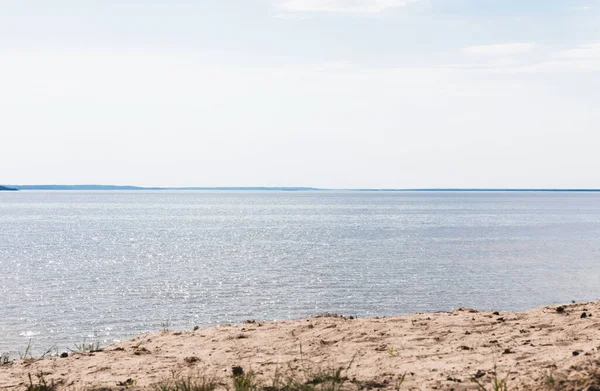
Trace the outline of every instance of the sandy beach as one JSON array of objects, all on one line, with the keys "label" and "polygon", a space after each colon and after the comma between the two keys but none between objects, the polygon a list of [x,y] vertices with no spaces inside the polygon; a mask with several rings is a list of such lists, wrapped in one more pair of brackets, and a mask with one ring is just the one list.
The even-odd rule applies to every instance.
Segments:
[{"label": "sandy beach", "polygon": [[250,320],[243,324],[217,326],[185,331],[162,331],[137,337],[95,352],[69,352],[67,357],[54,357],[11,361],[0,365],[0,389],[24,389],[29,383],[29,374],[37,385],[40,373],[48,384],[54,383],[58,389],[152,389],[157,383],[173,377],[200,376],[216,379],[220,388],[231,388],[232,367],[240,366],[246,375],[252,371],[263,385],[271,385],[276,376],[292,376],[300,382],[314,385],[316,377],[334,373],[339,369],[339,389],[353,389],[452,390],[492,389],[493,378],[505,380],[509,390],[599,390],[600,382],[596,370],[600,368],[600,301],[540,307],[524,312],[488,312],[465,308],[442,313],[423,313],[397,317],[355,318],[330,315],[321,315],[306,319],[274,322],[258,322]]}]

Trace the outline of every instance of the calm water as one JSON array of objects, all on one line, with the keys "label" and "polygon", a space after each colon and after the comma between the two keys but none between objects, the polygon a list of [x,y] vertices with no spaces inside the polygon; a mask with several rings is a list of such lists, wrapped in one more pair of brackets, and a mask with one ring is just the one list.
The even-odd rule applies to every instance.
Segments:
[{"label": "calm water", "polygon": [[61,351],[85,340],[107,342],[168,326],[173,329],[255,319],[268,320],[304,317],[314,313],[333,312],[359,316],[400,314],[421,311],[442,311],[465,305],[485,309],[518,309],[571,300],[592,300],[600,297],[600,193],[362,193],[340,192],[5,192],[0,195],[0,352],[23,350],[31,337],[38,352],[56,344]]}]

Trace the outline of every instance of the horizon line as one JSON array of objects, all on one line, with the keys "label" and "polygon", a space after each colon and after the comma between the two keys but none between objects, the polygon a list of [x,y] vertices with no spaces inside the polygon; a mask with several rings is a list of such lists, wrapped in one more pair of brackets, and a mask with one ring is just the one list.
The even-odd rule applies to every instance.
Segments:
[{"label": "horizon line", "polygon": [[435,191],[440,192],[600,192],[600,188],[514,188],[510,187],[506,188],[464,187],[458,187],[404,188],[323,188],[304,186],[167,186],[151,186],[117,185],[87,184],[77,185],[66,185],[52,184],[46,185],[34,184],[32,185],[0,185],[9,188],[20,190],[54,190],[58,191],[75,190],[90,190],[107,191],[114,190],[179,191],[191,190],[222,191],[262,191],[362,191],[399,192],[408,192],[412,191],[417,192]]}]

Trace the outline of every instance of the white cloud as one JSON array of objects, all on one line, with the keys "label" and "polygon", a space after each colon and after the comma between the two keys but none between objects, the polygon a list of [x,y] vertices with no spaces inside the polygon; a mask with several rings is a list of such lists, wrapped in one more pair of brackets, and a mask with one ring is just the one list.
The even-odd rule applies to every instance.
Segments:
[{"label": "white cloud", "polygon": [[595,43],[583,44],[578,46],[575,48],[568,50],[559,53],[559,57],[567,59],[590,60],[600,60],[600,41]]},{"label": "white cloud", "polygon": [[575,11],[585,11],[590,10],[593,8],[590,6],[574,6],[570,8]]},{"label": "white cloud", "polygon": [[579,45],[563,50],[551,50],[539,53],[536,59],[528,58],[515,61],[509,58],[499,57],[491,57],[490,61],[483,62],[479,61],[471,64],[462,64],[461,68],[470,69],[482,69],[492,73],[508,74],[525,73],[567,73],[590,72],[596,72],[600,71],[600,42],[593,42]]},{"label": "white cloud", "polygon": [[535,43],[523,42],[518,42],[516,43],[497,44],[487,45],[480,45],[467,47],[462,50],[462,52],[471,55],[488,55],[492,56],[501,55],[508,55],[528,53],[534,50],[536,46]]},{"label": "white cloud", "polygon": [[282,12],[283,13],[278,13],[272,16],[275,18],[290,20],[303,20],[308,18],[299,14],[295,14]]},{"label": "white cloud", "polygon": [[279,5],[282,9],[289,12],[330,12],[353,13],[374,13],[381,12],[387,9],[403,7],[420,0],[286,0]]}]

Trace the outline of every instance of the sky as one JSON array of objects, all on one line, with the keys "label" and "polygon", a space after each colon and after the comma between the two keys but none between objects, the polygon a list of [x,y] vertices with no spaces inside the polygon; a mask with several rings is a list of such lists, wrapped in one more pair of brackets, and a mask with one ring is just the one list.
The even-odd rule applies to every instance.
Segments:
[{"label": "sky", "polygon": [[333,188],[600,188],[600,0],[55,0],[2,0],[0,7],[0,184],[124,184],[148,186],[307,186]]}]

